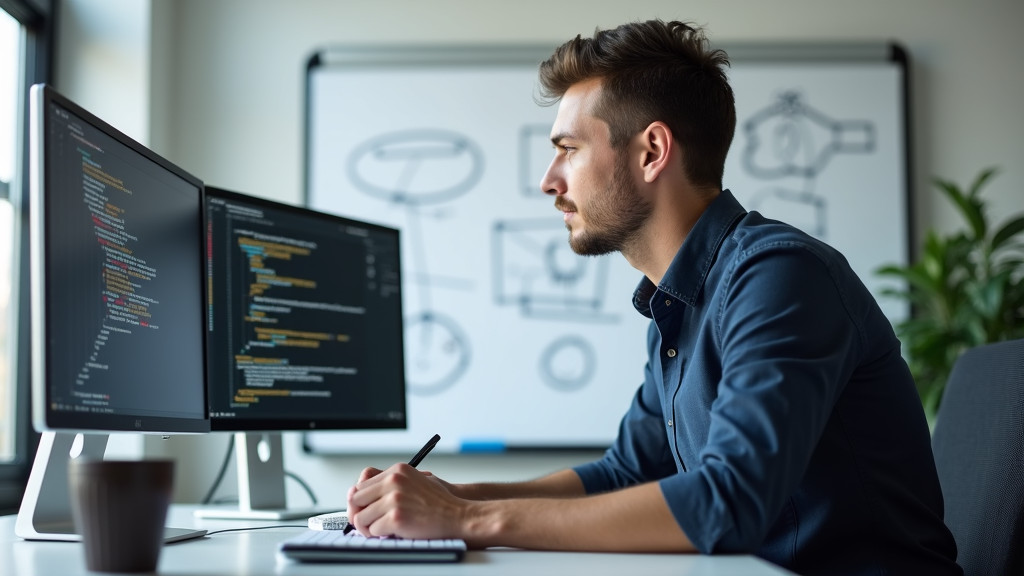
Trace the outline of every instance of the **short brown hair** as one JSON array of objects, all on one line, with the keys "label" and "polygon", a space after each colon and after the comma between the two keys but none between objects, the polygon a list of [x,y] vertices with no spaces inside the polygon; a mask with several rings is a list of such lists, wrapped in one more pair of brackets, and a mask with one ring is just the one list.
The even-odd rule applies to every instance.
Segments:
[{"label": "short brown hair", "polygon": [[667,124],[680,146],[687,176],[694,185],[721,187],[725,159],[734,134],[736,120],[734,96],[724,69],[730,65],[727,54],[719,49],[712,49],[703,31],[692,25],[676,21],[651,20],[626,24],[611,30],[595,31],[593,38],[576,37],[557,48],[552,56],[539,66],[542,102],[549,104],[557,102],[572,85],[594,78],[602,79],[602,97],[595,107],[595,115],[609,124],[612,146],[621,147],[652,122],[660,120]]}]

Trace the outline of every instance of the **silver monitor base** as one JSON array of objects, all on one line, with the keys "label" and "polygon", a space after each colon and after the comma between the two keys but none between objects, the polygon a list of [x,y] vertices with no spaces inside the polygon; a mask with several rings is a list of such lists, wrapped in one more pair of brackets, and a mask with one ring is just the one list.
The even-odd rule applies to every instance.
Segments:
[{"label": "silver monitor base", "polygon": [[[42,434],[16,521],[15,532],[18,537],[27,540],[63,541],[74,542],[81,541],[81,535],[76,533],[73,522],[68,484],[68,469],[71,461],[76,458],[103,459],[108,439],[108,434],[80,434],[47,431]],[[169,543],[204,536],[208,531],[182,528],[165,528],[164,543]]]},{"label": "silver monitor base", "polygon": [[256,520],[284,520],[302,518],[334,511],[336,507],[316,507],[290,508],[286,505],[285,476],[283,461],[283,446],[281,434],[276,432],[236,432],[234,436],[239,502],[238,507],[216,506],[198,509],[194,513],[195,517],[209,519]]}]

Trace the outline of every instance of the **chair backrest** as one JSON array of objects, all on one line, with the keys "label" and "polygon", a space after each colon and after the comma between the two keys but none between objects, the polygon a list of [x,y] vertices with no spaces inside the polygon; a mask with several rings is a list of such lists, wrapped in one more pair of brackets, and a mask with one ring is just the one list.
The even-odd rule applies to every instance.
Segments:
[{"label": "chair backrest", "polygon": [[945,519],[958,546],[958,562],[964,569],[965,576],[1024,575],[1024,339],[985,345],[966,351],[955,364],[943,395],[932,437],[934,456],[945,503]]}]

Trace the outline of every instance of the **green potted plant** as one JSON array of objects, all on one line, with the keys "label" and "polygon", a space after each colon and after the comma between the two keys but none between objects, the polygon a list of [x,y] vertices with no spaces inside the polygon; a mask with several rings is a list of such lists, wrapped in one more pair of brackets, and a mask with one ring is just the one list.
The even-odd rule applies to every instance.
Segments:
[{"label": "green potted plant", "polygon": [[946,382],[955,361],[964,350],[987,343],[1024,337],[1024,246],[1021,235],[1024,230],[1024,215],[1014,215],[996,229],[991,228],[980,193],[982,188],[997,172],[993,167],[982,171],[968,188],[964,189],[949,181],[936,179],[935,184],[954,205],[966,223],[967,229],[943,236],[932,230],[928,232],[919,259],[910,266],[890,265],[879,268],[878,274],[905,280],[906,289],[888,289],[883,293],[907,300],[911,305],[911,317],[898,323],[896,328],[929,421],[933,422]]}]

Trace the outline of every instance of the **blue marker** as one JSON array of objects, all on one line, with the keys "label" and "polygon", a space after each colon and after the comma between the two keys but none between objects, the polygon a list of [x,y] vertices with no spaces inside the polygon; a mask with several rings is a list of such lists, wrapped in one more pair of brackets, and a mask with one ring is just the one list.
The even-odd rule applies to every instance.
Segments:
[{"label": "blue marker", "polygon": [[460,448],[460,452],[465,453],[500,453],[505,452],[506,446],[503,441],[495,439],[482,439],[478,440],[462,440]]}]

